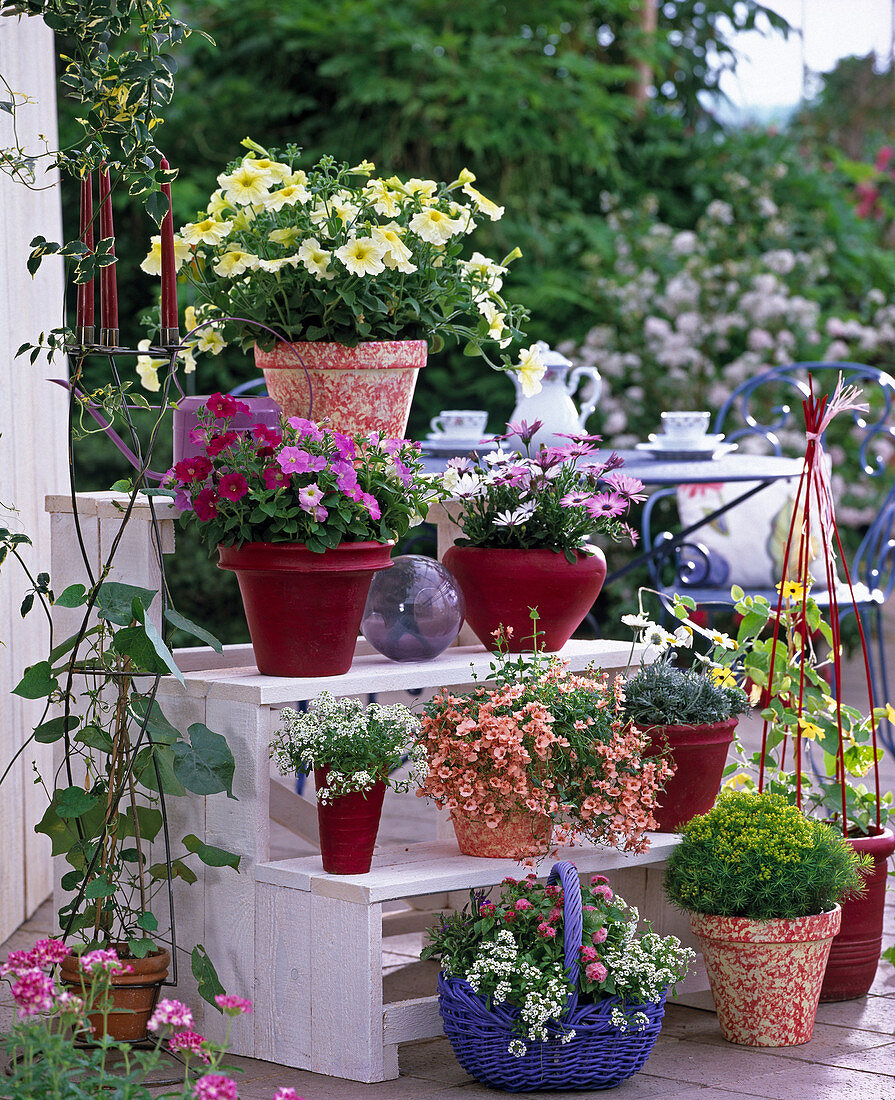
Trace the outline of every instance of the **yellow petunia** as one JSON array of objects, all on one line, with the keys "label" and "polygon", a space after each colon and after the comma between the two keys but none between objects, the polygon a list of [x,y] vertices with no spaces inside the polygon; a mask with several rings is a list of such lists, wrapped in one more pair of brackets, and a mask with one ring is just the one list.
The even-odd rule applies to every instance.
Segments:
[{"label": "yellow petunia", "polygon": [[229,201],[242,206],[254,203],[263,203],[269,191],[271,177],[269,173],[254,166],[251,161],[244,161],[233,173],[219,175],[218,181],[224,190],[225,198]]},{"label": "yellow petunia", "polygon": [[471,183],[465,183],[462,188],[463,193],[472,200],[475,209],[479,210],[488,217],[491,221],[499,221],[503,216],[505,211],[503,206],[500,206],[485,196],[471,185]]},{"label": "yellow petunia", "polygon": [[197,342],[197,350],[204,353],[209,353],[216,356],[223,350],[226,344],[223,338],[219,332],[212,328],[206,328],[200,335]]},{"label": "yellow petunia", "polygon": [[228,249],[213,266],[215,273],[223,277],[231,278],[241,274],[257,266],[258,256],[239,249]]},{"label": "yellow petunia", "polygon": [[519,362],[512,368],[519,380],[522,388],[523,395],[527,397],[533,396],[541,390],[541,380],[546,371],[546,367],[541,360],[541,353],[537,343],[521,352]]},{"label": "yellow petunia", "polygon": [[273,230],[269,235],[269,240],[276,243],[289,247],[293,245],[300,235],[300,230],[294,226]]},{"label": "yellow petunia", "polygon": [[180,234],[184,241],[190,244],[204,243],[210,245],[218,245],[223,243],[232,229],[232,221],[220,221],[209,217],[200,222],[188,223],[181,228]]},{"label": "yellow petunia", "polygon": [[488,323],[488,337],[498,341],[500,347],[507,347],[511,341],[511,336],[505,335],[506,327],[505,314],[499,311],[490,299],[484,299],[478,303],[478,308]]},{"label": "yellow petunia", "polygon": [[297,255],[300,261],[310,273],[319,278],[330,278],[329,268],[330,252],[322,248],[316,238],[309,238],[303,242],[298,251]]},{"label": "yellow petunia", "polygon": [[400,227],[393,223],[384,227],[374,227],[371,235],[374,242],[382,245],[384,249],[383,260],[386,267],[408,274],[417,270],[417,266],[412,262],[412,252],[402,240],[400,234]]},{"label": "yellow petunia", "polygon": [[264,201],[267,209],[278,211],[285,206],[291,206],[309,201],[312,196],[305,186],[300,184],[289,184],[276,191],[271,192]]},{"label": "yellow petunia", "polygon": [[423,240],[434,245],[444,245],[454,236],[463,231],[462,222],[435,208],[428,208],[414,214],[410,220],[409,227],[414,232]]},{"label": "yellow petunia", "polygon": [[401,212],[401,206],[399,200],[399,194],[392,189],[382,179],[371,179],[365,185],[363,191],[366,202],[371,203],[376,213],[383,217],[395,218]]},{"label": "yellow petunia", "polygon": [[[160,390],[160,382],[158,376],[158,370],[167,366],[168,361],[164,359],[154,359],[148,355],[144,354],[137,357],[136,370],[143,388],[151,392],[156,392]],[[150,344],[149,338],[138,341],[138,349],[145,352],[149,350]]]},{"label": "yellow petunia", "polygon": [[206,212],[212,217],[216,217],[226,211],[233,209],[233,204],[225,199],[222,189],[218,188],[212,194],[209,202],[206,208]]},{"label": "yellow petunia", "polygon": [[[161,272],[161,240],[160,235],[154,235],[150,238],[151,244],[150,251],[140,265],[141,270],[148,274],[159,276]],[[192,247],[178,235],[174,236],[174,246],[175,271],[179,271],[183,264],[192,258]]]},{"label": "yellow petunia", "polygon": [[360,276],[375,275],[385,270],[384,256],[385,252],[384,246],[369,237],[359,238],[351,237],[346,244],[335,250],[335,255],[343,264],[350,273]]}]

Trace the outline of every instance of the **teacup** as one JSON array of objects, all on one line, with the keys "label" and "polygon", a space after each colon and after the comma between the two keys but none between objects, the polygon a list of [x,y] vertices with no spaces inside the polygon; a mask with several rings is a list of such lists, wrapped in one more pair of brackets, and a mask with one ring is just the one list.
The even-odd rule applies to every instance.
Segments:
[{"label": "teacup", "polygon": [[710,411],[670,411],[661,413],[661,418],[665,436],[676,443],[690,442],[702,439],[706,436],[710,420]]},{"label": "teacup", "polygon": [[447,439],[479,440],[483,437],[486,428],[488,412],[479,410],[444,410],[430,421],[430,426],[433,433],[444,435]]}]

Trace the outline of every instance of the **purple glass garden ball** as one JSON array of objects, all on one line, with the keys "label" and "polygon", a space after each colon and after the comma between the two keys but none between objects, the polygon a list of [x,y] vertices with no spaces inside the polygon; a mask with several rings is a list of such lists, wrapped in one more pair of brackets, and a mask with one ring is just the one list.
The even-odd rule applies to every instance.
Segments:
[{"label": "purple glass garden ball", "polygon": [[450,572],[438,560],[418,555],[405,555],[393,558],[393,566],[376,574],[372,581],[361,625],[364,637],[378,652],[395,661],[420,661],[433,658],[446,649],[458,636],[465,614],[464,597]]}]

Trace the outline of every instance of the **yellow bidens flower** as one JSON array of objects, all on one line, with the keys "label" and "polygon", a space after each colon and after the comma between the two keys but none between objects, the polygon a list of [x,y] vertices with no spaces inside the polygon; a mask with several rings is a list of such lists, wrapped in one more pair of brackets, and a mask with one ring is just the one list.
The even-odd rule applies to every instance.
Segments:
[{"label": "yellow bidens flower", "polygon": [[546,367],[541,360],[541,351],[536,343],[521,352],[519,362],[512,368],[519,379],[522,389],[523,395],[527,397],[533,396],[541,390],[541,379],[546,371]]},{"label": "yellow bidens flower", "polygon": [[218,175],[218,181],[223,189],[225,197],[228,201],[244,206],[255,202],[263,203],[268,193],[271,179],[270,174],[266,171],[255,167],[251,160],[246,160],[233,173]]},{"label": "yellow bidens flower", "polygon": [[823,729],[819,726],[801,717],[799,717],[797,726],[799,734],[807,739],[814,741],[819,735],[823,736]]},{"label": "yellow bidens flower", "polygon": [[435,208],[427,208],[413,215],[408,225],[422,240],[434,245],[444,245],[455,235],[463,231],[462,223],[439,210]]},{"label": "yellow bidens flower", "polygon": [[385,270],[384,257],[386,248],[369,237],[360,238],[351,237],[346,244],[335,250],[335,255],[353,275],[363,276],[378,274]]},{"label": "yellow bidens flower", "polygon": [[228,249],[213,266],[214,272],[223,277],[231,278],[241,274],[255,267],[258,262],[258,256],[239,249]]},{"label": "yellow bidens flower", "polygon": [[738,687],[736,679],[729,669],[722,667],[717,667],[710,670],[710,677],[715,684],[721,687]]}]

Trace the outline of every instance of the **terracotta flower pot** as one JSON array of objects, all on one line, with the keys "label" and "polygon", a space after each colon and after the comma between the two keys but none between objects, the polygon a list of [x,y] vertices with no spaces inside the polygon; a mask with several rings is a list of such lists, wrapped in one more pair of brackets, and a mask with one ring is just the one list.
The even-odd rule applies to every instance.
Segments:
[{"label": "terracotta flower pot", "polygon": [[404,438],[417,377],[427,358],[427,341],[364,342],[352,348],[332,342],[298,342],[293,345],[302,359],[300,363],[287,344],[278,344],[268,353],[255,346],[255,363],[263,372],[270,396],[281,406],[286,416],[310,417],[318,422],[326,416],[335,430],[350,434],[377,431],[389,438]]},{"label": "terracotta flower pot", "polygon": [[714,804],[719,791],[729,746],[733,740],[738,718],[733,717],[723,722],[698,725],[639,726],[651,736],[647,755],[656,755],[668,748],[670,752],[670,761],[675,767],[675,773],[667,782],[663,793],[659,795],[662,804],[653,811],[660,832],[674,832],[693,817],[708,812]]},{"label": "terracotta flower pot", "polygon": [[[95,1037],[100,1038],[105,1034],[118,1041],[139,1041],[146,1038],[148,1022],[155,1008],[162,983],[167,976],[171,956],[167,949],[161,949],[142,959],[122,959],[123,964],[131,968],[129,973],[111,975],[112,1009],[104,1019],[101,1013],[92,1014],[89,1018]],[[70,954],[60,963],[60,978],[78,997],[90,993],[91,975],[82,973],[78,955]],[[114,945],[121,955],[124,945]]]},{"label": "terracotta flower pot", "polygon": [[882,947],[883,922],[888,860],[895,850],[895,833],[887,828],[869,837],[845,838],[857,852],[870,854],[873,858],[873,868],[865,877],[866,890],[862,895],[845,900],[842,904],[842,923],[838,935],[834,938],[820,996],[821,1002],[846,1000],[862,996],[867,993],[874,980]]},{"label": "terracotta flower pot", "polygon": [[493,632],[501,625],[512,630],[507,647],[510,653],[524,652],[533,650],[530,608],[536,607],[540,616],[538,623],[538,647],[551,652],[561,649],[587,614],[600,591],[606,575],[606,562],[601,550],[592,547],[592,553],[579,553],[575,564],[570,564],[562,554],[545,549],[520,550],[470,547],[453,545],[444,554],[443,562],[461,587],[465,599],[467,622],[482,643],[491,651],[496,648]]},{"label": "terracotta flower pot", "polygon": [[[333,874],[361,874],[369,872],[379,827],[386,783],[381,779],[367,792],[352,792],[337,797],[327,803],[317,802],[317,808],[321,854],[324,871]],[[318,790],[325,785],[330,767],[315,768],[315,785]]]},{"label": "terracotta flower pot", "polygon": [[314,553],[301,543],[244,543],[240,548],[219,546],[219,568],[236,572],[258,669],[264,675],[297,677],[340,675],[350,669],[366,600],[373,573],[389,567],[392,543],[363,542],[341,544],[322,553]]},{"label": "terracotta flower pot", "polygon": [[458,809],[452,809],[451,816],[460,851],[464,854],[478,857],[518,859],[525,856],[539,855],[545,853],[550,843],[553,827],[552,819],[548,815],[521,812],[512,813],[494,828],[489,828],[483,818],[469,815]]},{"label": "terracotta flower pot", "polygon": [[690,926],[700,943],[722,1034],[730,1042],[742,1045],[776,1047],[804,1044],[811,1039],[820,991],[832,939],[840,928],[841,909],[838,905],[829,912],[795,919],[761,920],[690,913]]}]

